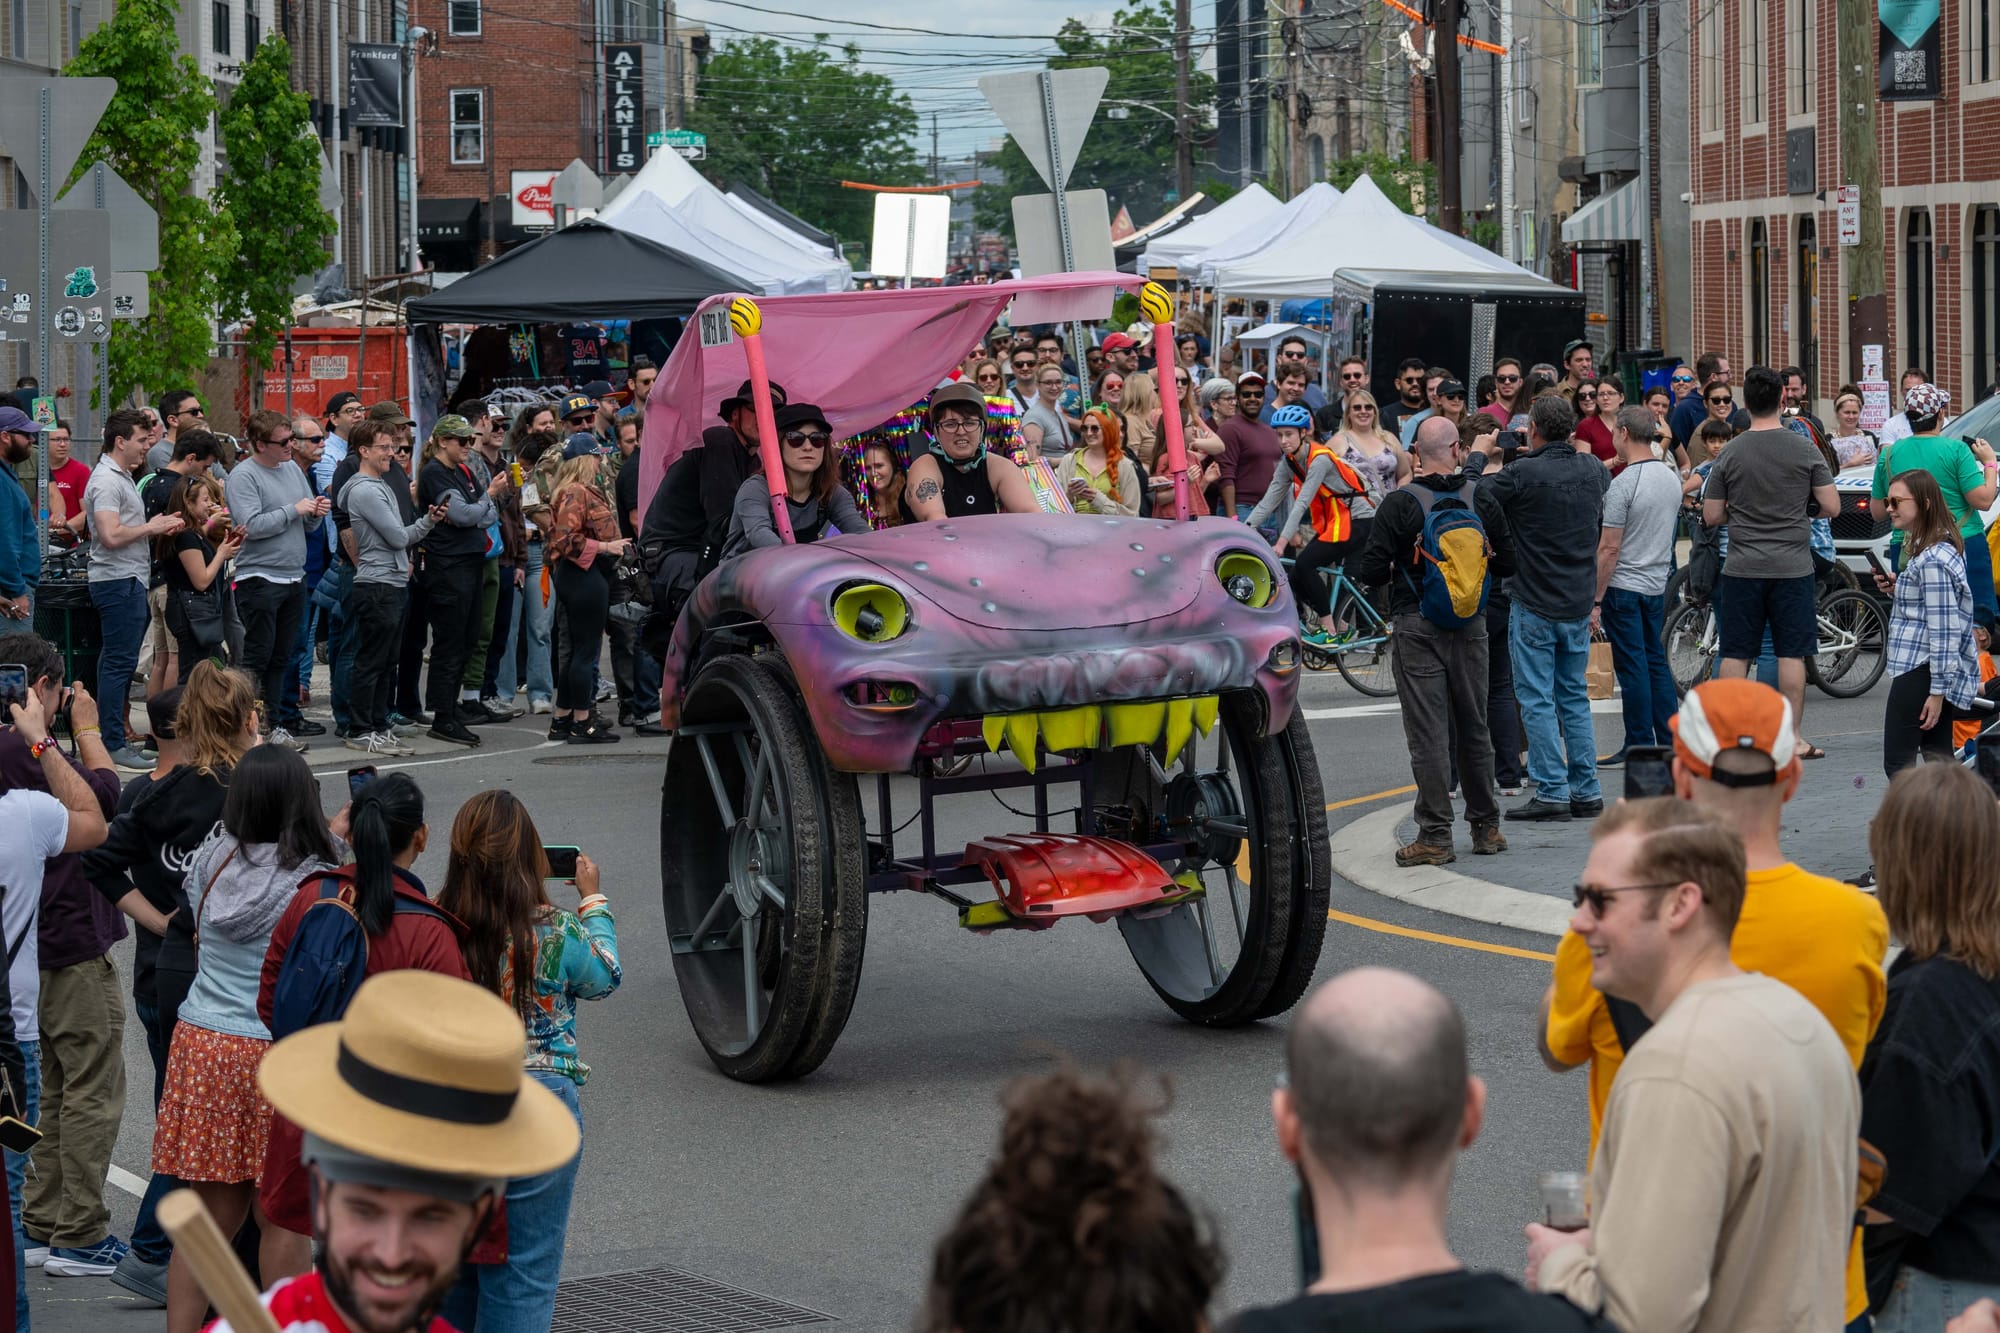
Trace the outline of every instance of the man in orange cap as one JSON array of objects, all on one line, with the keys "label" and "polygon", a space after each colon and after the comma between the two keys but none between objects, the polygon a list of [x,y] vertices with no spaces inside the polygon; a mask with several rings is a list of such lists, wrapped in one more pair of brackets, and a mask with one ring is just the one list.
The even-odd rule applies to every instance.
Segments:
[{"label": "man in orange cap", "polygon": [[[1789,702],[1777,690],[1748,679],[1711,680],[1688,692],[1674,721],[1676,795],[1710,813],[1740,836],[1746,855],[1746,893],[1731,940],[1730,956],[1739,970],[1771,976],[1798,991],[1829,1021],[1856,1069],[1883,1012],[1887,988],[1881,963],[1889,940],[1886,918],[1874,900],[1850,885],[1806,871],[1786,857],[1780,845],[1783,806],[1798,789],[1801,770],[1798,739]],[[1613,1080],[1630,1047],[1650,1026],[1634,1005],[1605,997],[1591,983],[1591,951],[1573,929],[1559,942],[1552,984],[1543,997],[1535,1042],[1546,1065],[1558,1073],[1589,1064],[1589,1102],[1593,1153]],[[1846,1319],[1852,1320],[1866,1309],[1858,1234],[1848,1262]]]}]

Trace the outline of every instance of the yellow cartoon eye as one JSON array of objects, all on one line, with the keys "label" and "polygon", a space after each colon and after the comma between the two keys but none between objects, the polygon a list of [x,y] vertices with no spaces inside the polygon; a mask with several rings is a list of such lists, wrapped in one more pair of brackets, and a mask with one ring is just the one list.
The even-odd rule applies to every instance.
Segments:
[{"label": "yellow cartoon eye", "polygon": [[1157,283],[1147,282],[1140,292],[1140,306],[1148,321],[1155,324],[1169,323],[1173,320],[1174,310],[1172,297],[1164,287]]},{"label": "yellow cartoon eye", "polygon": [[733,330],[739,337],[747,337],[757,334],[761,327],[761,312],[755,302],[747,298],[737,298],[729,304],[729,319]]}]

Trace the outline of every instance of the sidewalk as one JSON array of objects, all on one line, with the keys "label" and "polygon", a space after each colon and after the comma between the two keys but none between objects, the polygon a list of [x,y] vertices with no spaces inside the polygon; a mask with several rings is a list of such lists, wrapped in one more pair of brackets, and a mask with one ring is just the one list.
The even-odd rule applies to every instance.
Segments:
[{"label": "sidewalk", "polygon": [[[1411,806],[1400,804],[1346,823],[1331,834],[1332,861],[1343,876],[1364,890],[1433,910],[1491,924],[1560,937],[1571,913],[1570,890],[1587,858],[1592,820],[1582,819],[1564,823],[1502,822],[1510,850],[1498,856],[1473,857],[1462,811],[1455,832],[1459,860],[1447,867],[1399,868],[1392,859],[1396,847],[1415,838]],[[1800,787],[1784,812],[1784,847],[1799,863],[1815,872],[1849,880],[1868,868],[1867,827],[1888,782],[1881,773],[1881,741],[1876,734],[1849,734],[1822,738],[1827,758],[1804,763]],[[1622,791],[1623,769],[1602,769],[1606,800],[1615,799]],[[1524,798],[1501,798],[1503,810]]]}]

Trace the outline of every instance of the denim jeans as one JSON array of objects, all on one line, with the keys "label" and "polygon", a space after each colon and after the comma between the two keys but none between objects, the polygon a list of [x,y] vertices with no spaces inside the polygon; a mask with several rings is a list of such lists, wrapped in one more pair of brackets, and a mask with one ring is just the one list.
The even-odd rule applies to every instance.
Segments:
[{"label": "denim jeans", "polygon": [[[30,1327],[30,1313],[27,1289],[25,1252],[26,1244],[21,1201],[24,1197],[28,1155],[5,1151],[4,1156],[6,1173],[13,1206],[11,1210],[16,1278],[16,1333],[27,1333]],[[24,1063],[24,1092],[27,1119],[32,1124],[38,1122],[40,1101],[40,1074],[39,1041],[19,1041]]]},{"label": "denim jeans", "polygon": [[2000,608],[1996,608],[1996,591],[1990,549],[1982,536],[1969,537],[1964,540],[1964,559],[1966,575],[1974,603],[1974,620],[1976,625],[1983,626],[1991,624]]},{"label": "denim jeans", "polygon": [[330,703],[336,727],[348,727],[352,722],[349,701],[353,669],[358,642],[352,631],[347,605],[352,586],[353,567],[342,562],[328,570],[316,594],[334,598],[337,610],[321,609],[329,617],[328,652],[330,671]]},{"label": "denim jeans", "polygon": [[481,698],[498,697],[498,676],[502,658],[510,655],[514,640],[513,625],[519,614],[518,607],[525,588],[515,588],[515,575],[520,566],[510,565],[503,561],[499,569],[498,592],[489,641],[486,646],[480,690]]},{"label": "denim jeans", "polygon": [[101,740],[113,755],[126,746],[125,717],[132,677],[137,668],[141,647],[151,622],[145,582],[136,578],[92,582],[87,586],[98,615],[102,640],[95,692],[100,711]]},{"label": "denim jeans", "polygon": [[1516,689],[1529,746],[1528,771],[1539,799],[1559,803],[1602,798],[1596,768],[1595,739],[1585,677],[1589,642],[1589,620],[1552,621],[1515,602],[1510,621],[1510,644]]},{"label": "denim jeans", "polygon": [[554,609],[553,589],[546,604],[542,596],[543,545],[532,541],[527,544],[527,559],[521,597],[526,615],[517,614],[511,618],[506,649],[502,655],[496,675],[497,695],[503,699],[511,699],[521,681],[515,649],[522,635],[526,635],[526,687],[531,700],[548,700],[553,697],[554,685],[550,638]]},{"label": "denim jeans", "polygon": [[1897,1271],[1890,1295],[1873,1320],[1874,1333],[1930,1333],[1944,1328],[1949,1321],[1981,1298],[2000,1300],[2000,1284],[1939,1278],[1905,1264]]},{"label": "denim jeans", "polygon": [[[506,1192],[508,1258],[504,1264],[466,1265],[441,1314],[448,1323],[468,1333],[546,1333],[551,1325],[562,1265],[568,1218],[581,1155],[566,1165],[543,1175],[509,1181]],[[532,1070],[529,1076],[557,1095],[582,1127],[578,1085],[564,1076]]]},{"label": "denim jeans", "polygon": [[1625,734],[1622,747],[1674,744],[1669,722],[1678,710],[1678,698],[1665,653],[1662,632],[1664,596],[1642,594],[1614,587],[1606,590],[1601,606],[1602,629],[1610,643],[1622,697]]},{"label": "denim jeans", "polygon": [[[156,1171],[152,1174],[140,1203],[129,1241],[131,1249],[140,1259],[153,1264],[165,1264],[171,1256],[171,1241],[157,1221],[156,1212],[160,1199],[178,1187],[180,1182],[169,1174]],[[145,1035],[154,1070],[153,1103],[156,1109],[162,1097],[170,1033],[162,1032],[158,1006],[135,997],[135,1011]]]}]

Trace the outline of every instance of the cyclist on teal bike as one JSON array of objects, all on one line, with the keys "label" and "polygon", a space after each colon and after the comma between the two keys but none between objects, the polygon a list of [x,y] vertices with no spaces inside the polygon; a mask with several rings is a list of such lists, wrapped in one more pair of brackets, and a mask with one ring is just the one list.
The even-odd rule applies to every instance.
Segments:
[{"label": "cyclist on teal bike", "polygon": [[[1289,496],[1290,508],[1273,544],[1281,552],[1296,541],[1300,547],[1288,574],[1295,599],[1312,607],[1322,621],[1319,629],[1303,637],[1308,644],[1319,647],[1335,646],[1340,627],[1329,628],[1331,588],[1319,571],[1342,563],[1350,552],[1358,552],[1367,541],[1375,510],[1362,479],[1329,445],[1315,438],[1312,413],[1300,403],[1276,408],[1270,422],[1283,448],[1285,466],[1274,470],[1269,488],[1246,522],[1254,529],[1267,522]],[[1301,533],[1301,524],[1309,519],[1310,527]]]}]

